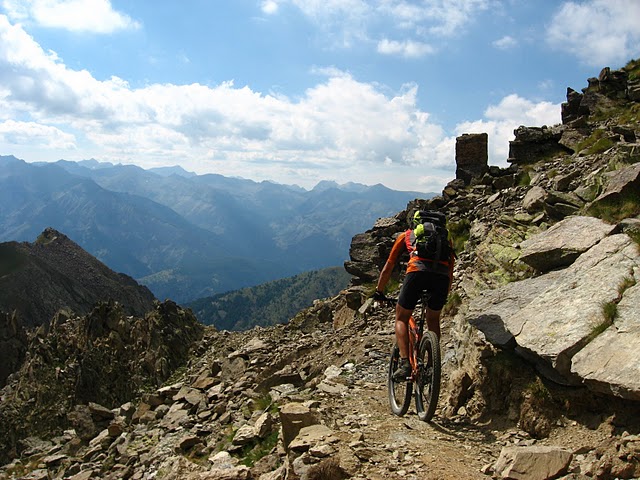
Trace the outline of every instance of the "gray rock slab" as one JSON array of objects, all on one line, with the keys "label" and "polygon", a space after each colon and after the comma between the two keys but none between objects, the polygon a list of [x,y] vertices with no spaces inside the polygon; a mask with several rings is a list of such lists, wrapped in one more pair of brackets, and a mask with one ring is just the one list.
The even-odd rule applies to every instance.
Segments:
[{"label": "gray rock slab", "polygon": [[483,292],[472,302],[466,315],[468,321],[485,334],[488,341],[497,346],[504,348],[513,348],[515,344],[515,338],[513,334],[506,326],[506,320],[531,303],[536,297],[552,287],[561,275],[557,272],[551,272],[545,275],[508,284],[498,289]]},{"label": "gray rock slab", "polygon": [[594,390],[634,400],[640,400],[640,282],[626,291],[618,305],[617,316],[612,326],[596,338],[574,356],[572,364],[572,372],[578,375]]},{"label": "gray rock slab", "polygon": [[[605,238],[579,257],[571,266],[487,292],[474,299],[465,315],[469,322],[485,334],[488,341],[501,347],[513,347],[519,353],[537,365],[541,372],[556,381],[560,379],[570,383],[587,382],[588,386],[633,398],[637,390],[639,358],[630,351],[623,355],[617,353],[621,347],[640,352],[637,345],[636,323],[640,317],[640,301],[636,298],[635,287],[628,289],[618,307],[618,318],[610,332],[589,343],[594,330],[605,321],[602,304],[618,300],[618,288],[625,279],[632,275],[640,284],[640,254],[637,246],[626,234],[617,234]],[[597,347],[602,366],[588,362],[583,353],[575,357],[576,364],[572,369],[572,359],[586,346],[594,352]],[[617,355],[616,362],[608,357]]]},{"label": "gray rock slab", "polygon": [[608,237],[583,254],[553,282],[531,302],[512,316],[506,319],[506,327],[515,337],[518,345],[549,361],[557,371],[563,375],[570,375],[571,357],[582,348],[593,329],[604,321],[602,304],[616,300],[618,293],[618,287],[633,269],[640,267],[640,258],[637,247],[627,235],[621,234]]}]

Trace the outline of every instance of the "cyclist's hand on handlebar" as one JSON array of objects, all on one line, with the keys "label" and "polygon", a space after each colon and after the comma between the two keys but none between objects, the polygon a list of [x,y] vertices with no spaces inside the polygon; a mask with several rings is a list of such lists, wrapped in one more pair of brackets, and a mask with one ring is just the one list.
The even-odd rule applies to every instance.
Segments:
[{"label": "cyclist's hand on handlebar", "polygon": [[377,301],[387,301],[388,299],[383,292],[376,290],[372,296],[373,299]]}]

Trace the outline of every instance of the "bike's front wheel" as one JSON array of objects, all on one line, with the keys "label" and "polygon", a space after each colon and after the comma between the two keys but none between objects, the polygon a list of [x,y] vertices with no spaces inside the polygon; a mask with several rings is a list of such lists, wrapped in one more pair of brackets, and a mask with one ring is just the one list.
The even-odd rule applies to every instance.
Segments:
[{"label": "bike's front wheel", "polygon": [[398,367],[400,358],[399,349],[396,343],[391,352],[388,373],[388,380],[387,384],[389,401],[392,412],[396,415],[401,416],[407,412],[411,402],[412,396],[412,382],[406,380],[400,381],[394,381],[393,374]]},{"label": "bike's front wheel", "polygon": [[435,333],[431,331],[426,331],[418,346],[418,373],[415,383],[415,398],[416,408],[419,419],[426,422],[430,421],[435,413],[440,389],[441,373],[441,363],[439,342]]}]

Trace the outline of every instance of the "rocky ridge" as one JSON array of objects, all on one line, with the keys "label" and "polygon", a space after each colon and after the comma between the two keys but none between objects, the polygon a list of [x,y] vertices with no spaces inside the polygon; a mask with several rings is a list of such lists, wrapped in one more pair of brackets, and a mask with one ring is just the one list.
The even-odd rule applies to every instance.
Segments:
[{"label": "rocky ridge", "polygon": [[96,302],[110,298],[118,301],[129,315],[143,315],[152,308],[155,298],[148,288],[140,285],[132,278],[124,274],[115,272],[87,252],[61,232],[47,227],[34,242],[6,242],[0,244],[0,310],[7,312],[15,312],[20,322],[28,327],[38,326],[48,322],[59,309],[67,308],[80,315],[88,314]]},{"label": "rocky ridge", "polygon": [[[512,150],[512,166],[506,169],[490,167],[478,178],[453,180],[435,200],[410,202],[405,211],[381,220],[370,230],[353,238],[347,270],[354,276],[353,286],[335,298],[320,301],[285,325],[234,333],[206,328],[200,341],[192,337],[182,345],[191,347],[188,364],[172,363],[169,380],[119,405],[94,400],[78,405],[66,416],[70,423],[47,436],[17,438],[9,463],[0,469],[0,478],[259,479],[263,480],[357,478],[365,479],[596,478],[637,478],[640,474],[640,427],[632,377],[638,366],[634,348],[612,357],[631,372],[625,381],[610,378],[610,372],[581,369],[581,352],[620,352],[620,334],[632,339],[637,324],[638,232],[637,169],[638,161],[638,100],[633,98],[633,63],[621,73],[605,71],[580,94],[569,90],[561,127],[518,128]],[[417,207],[439,207],[449,216],[459,253],[453,294],[443,319],[443,391],[435,420],[430,424],[419,422],[411,410],[402,420],[388,412],[385,383],[388,352],[393,339],[392,312],[379,308],[360,313],[396,234],[405,228],[407,214]],[[563,339],[567,336],[545,328],[524,328],[532,318],[521,313],[529,307],[532,316],[548,307],[544,295],[564,300],[590,286],[599,268],[606,264],[624,280],[624,287],[609,277],[614,293],[608,319],[586,335],[580,332],[570,347],[557,348],[557,342],[535,343],[535,336]],[[3,409],[19,400],[37,405],[42,399],[29,400],[26,389],[31,365],[12,377],[2,393]],[[30,340],[32,345],[56,339],[58,329],[49,329],[45,336]],[[103,322],[102,338],[112,339],[114,325]],[[573,303],[557,304],[555,314],[568,314]],[[572,148],[562,144],[579,134],[581,139]],[[602,307],[586,313],[604,319]],[[564,288],[556,282],[574,277]],[[525,155],[527,143],[536,154]],[[608,221],[585,217],[588,212]],[[619,261],[609,261],[619,251]]]}]

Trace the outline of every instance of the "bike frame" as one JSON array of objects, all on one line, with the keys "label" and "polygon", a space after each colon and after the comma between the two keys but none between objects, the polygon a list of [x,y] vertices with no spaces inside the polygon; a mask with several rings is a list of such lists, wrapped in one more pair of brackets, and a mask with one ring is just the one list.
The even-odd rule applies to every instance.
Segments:
[{"label": "bike frame", "polygon": [[419,318],[417,322],[413,314],[410,316],[408,324],[409,348],[409,360],[412,368],[411,381],[415,381],[418,370],[418,361],[417,357],[418,351],[418,346],[423,335],[425,319],[426,319],[427,303],[429,296],[426,292],[422,294],[421,301],[422,304]]}]

